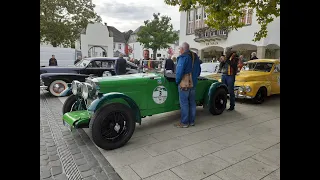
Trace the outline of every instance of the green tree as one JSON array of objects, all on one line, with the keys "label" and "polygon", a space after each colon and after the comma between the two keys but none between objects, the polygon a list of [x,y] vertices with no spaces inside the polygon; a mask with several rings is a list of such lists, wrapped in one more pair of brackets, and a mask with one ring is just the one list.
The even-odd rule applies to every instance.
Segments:
[{"label": "green tree", "polygon": [[88,23],[97,22],[101,22],[101,17],[97,15],[94,11],[95,6],[92,2],[92,0],[40,0],[40,42],[44,42],[49,43],[55,47],[61,45],[68,46],[73,45],[75,41],[79,38],[80,30],[87,27]]},{"label": "green tree", "polygon": [[140,30],[137,34],[138,38],[137,39],[138,42],[144,46],[144,48],[152,49],[153,51],[154,58],[156,57],[157,51],[158,49],[167,48],[171,47],[167,44],[172,44],[179,39],[178,34],[173,31],[173,27],[171,23],[170,24],[171,18],[167,16],[160,16],[160,13],[156,14],[154,12],[153,16],[153,20],[148,20],[144,21],[145,26],[142,26]]},{"label": "green tree", "polygon": [[238,20],[244,16],[243,8],[247,8],[255,10],[258,23],[260,26],[260,30],[254,33],[254,37],[253,41],[258,41],[267,36],[267,25],[272,22],[275,18],[280,16],[280,0],[164,0],[165,3],[172,6],[179,5],[179,11],[187,11],[193,8],[195,8],[197,3],[202,6],[206,7],[206,12],[208,15],[206,22],[209,27],[220,30],[221,29],[236,30],[246,25]]}]

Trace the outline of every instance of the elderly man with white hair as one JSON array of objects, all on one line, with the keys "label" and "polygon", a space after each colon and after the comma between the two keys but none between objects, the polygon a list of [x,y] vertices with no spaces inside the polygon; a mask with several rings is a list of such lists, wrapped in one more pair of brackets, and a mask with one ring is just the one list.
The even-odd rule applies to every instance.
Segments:
[{"label": "elderly man with white hair", "polygon": [[195,126],[196,104],[196,99],[195,101],[196,91],[197,79],[199,76],[201,71],[200,62],[199,58],[197,54],[189,50],[189,43],[184,42],[180,48],[180,55],[177,59],[178,63],[176,69],[176,83],[178,86],[179,98],[181,110],[181,117],[180,122],[174,125],[179,128],[186,128],[190,126]]},{"label": "elderly man with white hair", "polygon": [[250,60],[253,60],[258,59],[256,55],[256,52],[252,52],[251,55],[251,56]]}]

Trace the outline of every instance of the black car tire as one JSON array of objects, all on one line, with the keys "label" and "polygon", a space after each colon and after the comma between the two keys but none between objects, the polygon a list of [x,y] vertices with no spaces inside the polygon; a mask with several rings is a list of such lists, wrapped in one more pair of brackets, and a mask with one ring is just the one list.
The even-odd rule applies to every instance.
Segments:
[{"label": "black car tire", "polygon": [[211,95],[211,104],[209,106],[209,110],[212,115],[220,115],[225,110],[227,101],[227,91],[223,88],[218,88],[215,93]]},{"label": "black car tire", "polygon": [[262,104],[264,102],[265,98],[267,95],[267,89],[264,87],[260,87],[254,98],[252,99],[253,103],[258,104]]},{"label": "black car tire", "polygon": [[55,92],[54,90],[54,86],[57,84],[62,85],[63,89],[64,88],[63,90],[67,89],[68,87],[67,83],[65,81],[61,80],[56,80],[52,82],[51,82],[48,88],[51,95],[56,96],[54,97],[59,97],[62,91],[59,93],[60,92]]},{"label": "black car tire", "polygon": [[[136,123],[134,114],[132,110],[126,105],[121,103],[113,103],[105,105],[95,112],[89,123],[89,128],[92,135],[92,139],[95,144],[99,147],[106,150],[110,150],[115,149],[121,147],[127,143],[132,136],[134,132]],[[106,139],[103,134],[105,130],[107,134],[119,134],[116,140]],[[116,114],[116,113],[120,114],[121,118],[118,117],[113,119],[107,117],[112,114]],[[116,132],[117,123],[121,124],[118,130],[122,130],[120,133]],[[119,120],[122,118],[123,122]],[[106,128],[111,128],[107,130]],[[103,126],[106,125],[107,127]]]},{"label": "black car tire", "polygon": [[[77,100],[76,96],[72,94],[72,95],[67,98],[64,103],[62,109],[62,113],[65,114],[65,113],[73,111],[72,108],[75,103]],[[84,102],[83,101],[82,106],[83,110],[86,110],[86,106]]]}]

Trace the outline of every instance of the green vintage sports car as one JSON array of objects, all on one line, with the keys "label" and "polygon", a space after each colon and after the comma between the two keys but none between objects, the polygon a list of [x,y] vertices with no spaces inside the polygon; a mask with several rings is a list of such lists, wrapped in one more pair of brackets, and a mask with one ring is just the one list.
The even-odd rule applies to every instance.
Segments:
[{"label": "green vintage sports car", "polygon": [[[67,95],[72,94],[66,100],[63,106],[63,122],[71,131],[76,128],[90,128],[92,135],[92,139],[96,145],[103,149],[108,150],[118,148],[127,143],[133,134],[136,123],[141,124],[141,119],[147,116],[178,110],[180,109],[178,91],[174,74],[154,73],[140,73],[136,74],[87,79],[84,83],[77,81],[73,81],[69,88],[64,91],[61,95]],[[196,92],[196,101],[198,106],[202,106],[207,109],[214,115],[219,115],[225,110],[227,99],[227,86],[215,80],[199,77]]]}]

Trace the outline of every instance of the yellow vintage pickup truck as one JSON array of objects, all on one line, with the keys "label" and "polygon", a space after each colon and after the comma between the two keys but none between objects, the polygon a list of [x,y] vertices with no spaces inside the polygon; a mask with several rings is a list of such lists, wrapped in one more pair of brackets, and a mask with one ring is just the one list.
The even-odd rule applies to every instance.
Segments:
[{"label": "yellow vintage pickup truck", "polygon": [[266,96],[269,96],[275,94],[280,94],[280,61],[277,59],[258,59],[256,60],[251,60],[246,63],[236,77],[235,86],[235,97],[238,98],[252,99],[254,103],[260,104],[264,102]]}]

